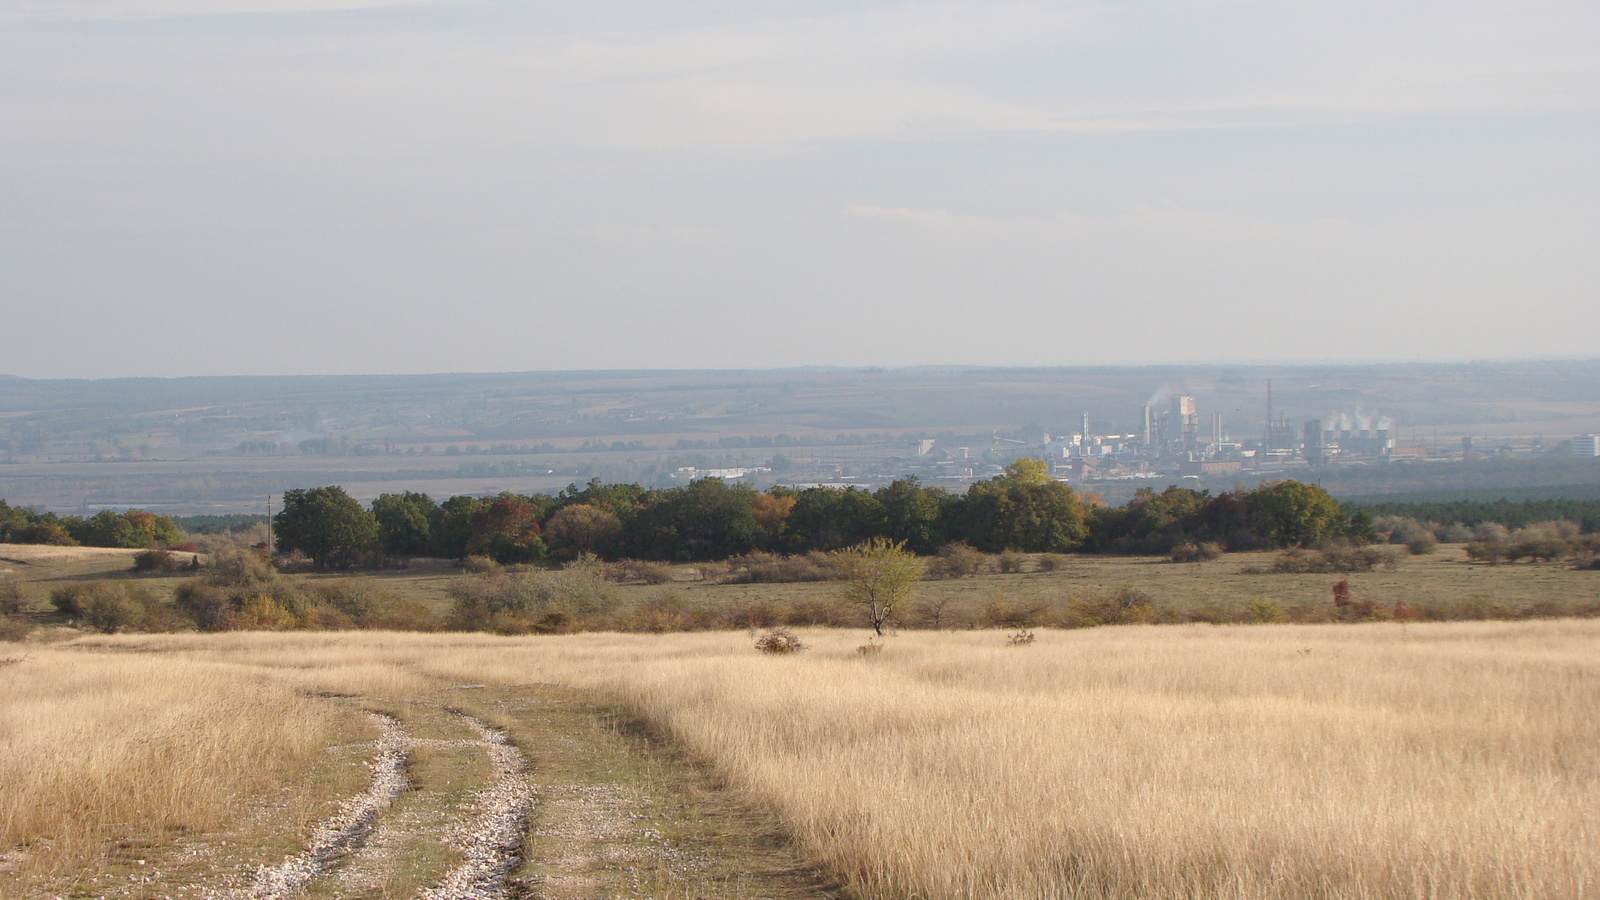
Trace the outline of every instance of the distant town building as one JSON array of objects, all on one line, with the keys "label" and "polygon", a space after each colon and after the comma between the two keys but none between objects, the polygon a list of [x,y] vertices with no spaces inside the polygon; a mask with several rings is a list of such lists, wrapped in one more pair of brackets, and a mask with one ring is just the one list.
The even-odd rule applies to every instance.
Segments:
[{"label": "distant town building", "polygon": [[1572,444],[1572,456],[1584,458],[1595,458],[1600,457],[1600,435],[1590,434],[1584,434],[1574,438]]}]

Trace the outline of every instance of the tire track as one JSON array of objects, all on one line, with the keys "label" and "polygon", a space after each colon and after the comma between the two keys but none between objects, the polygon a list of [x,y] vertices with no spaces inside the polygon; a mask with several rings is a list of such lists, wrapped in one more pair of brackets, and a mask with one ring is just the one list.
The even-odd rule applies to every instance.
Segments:
[{"label": "tire track", "polygon": [[437,885],[420,893],[419,900],[498,900],[510,897],[506,876],[520,860],[519,852],[534,802],[534,795],[528,760],[524,753],[512,743],[506,733],[456,709],[449,709],[480,735],[491,765],[491,781],[477,793],[477,815],[471,822],[452,832],[451,841],[463,855],[464,860]]},{"label": "tire track", "polygon": [[223,896],[245,900],[289,900],[303,892],[310,883],[329,869],[336,860],[362,846],[376,817],[409,785],[404,773],[410,740],[397,719],[384,714],[370,713],[380,728],[380,737],[374,742],[378,756],[369,764],[373,779],[365,791],[346,800],[337,812],[315,829],[305,850],[272,867],[261,869],[250,887]]}]

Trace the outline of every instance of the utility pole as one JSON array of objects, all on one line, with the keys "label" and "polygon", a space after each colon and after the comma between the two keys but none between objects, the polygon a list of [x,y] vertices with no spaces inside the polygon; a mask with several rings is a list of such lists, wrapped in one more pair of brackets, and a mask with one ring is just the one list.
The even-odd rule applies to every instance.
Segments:
[{"label": "utility pole", "polygon": [[271,495],[269,494],[266,501],[267,509],[267,528],[268,532],[267,539],[267,551],[269,558],[273,553],[273,526],[271,500]]}]

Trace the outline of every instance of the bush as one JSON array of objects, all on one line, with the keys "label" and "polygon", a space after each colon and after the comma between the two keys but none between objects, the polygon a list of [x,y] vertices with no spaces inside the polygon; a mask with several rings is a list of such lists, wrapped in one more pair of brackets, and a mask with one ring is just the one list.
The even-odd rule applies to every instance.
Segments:
[{"label": "bush", "polygon": [[1389,543],[1404,545],[1412,555],[1425,555],[1433,553],[1437,548],[1438,539],[1434,523],[1424,524],[1415,519],[1389,516],[1381,520],[1385,526],[1378,529],[1387,532]]},{"label": "bush", "polygon": [[1473,530],[1472,538],[1475,542],[1492,543],[1504,543],[1509,535],[1509,531],[1505,526],[1495,522],[1486,522],[1479,525]]},{"label": "bush", "polygon": [[1438,545],[1437,539],[1431,532],[1423,531],[1410,536],[1404,543],[1409,553],[1413,555],[1427,555],[1435,552]]},{"label": "bush", "polygon": [[861,616],[859,611],[835,599],[809,598],[795,602],[783,619],[786,625],[797,626],[839,627],[860,624]]},{"label": "bush", "polygon": [[573,630],[589,621],[601,619],[616,608],[619,599],[605,576],[605,567],[596,561],[579,559],[560,571],[533,571],[482,575],[465,575],[453,580],[446,590],[455,602],[448,627],[463,630],[500,630],[520,621],[529,630]]},{"label": "bush", "polygon": [[1245,603],[1246,611],[1250,621],[1260,624],[1269,624],[1283,621],[1288,617],[1282,605],[1275,601],[1267,598],[1254,597],[1246,599]]},{"label": "bush", "polygon": [[23,619],[4,616],[0,616],[0,642],[18,643],[24,641],[32,629],[32,624]]},{"label": "bush", "polygon": [[0,616],[17,616],[21,611],[25,593],[20,583],[12,577],[0,578]]},{"label": "bush", "polygon": [[804,556],[786,556],[762,552],[753,552],[727,560],[728,572],[723,578],[724,583],[784,583],[828,581],[838,577],[838,567],[825,554],[812,554]]},{"label": "bush", "polygon": [[[1380,566],[1387,569],[1393,569],[1397,566],[1394,553],[1375,547],[1359,547],[1343,545],[1333,545],[1320,550],[1311,551],[1294,548],[1281,552],[1268,571],[1279,574],[1316,574],[1369,572]],[[1247,571],[1258,574],[1263,570],[1252,569]]]},{"label": "bush", "polygon": [[1003,574],[1016,574],[1022,571],[1026,556],[1013,550],[1008,549],[997,556],[995,560],[998,571]]},{"label": "bush", "polygon": [[660,585],[669,583],[672,579],[671,568],[661,563],[642,560],[627,559],[611,564],[608,570],[609,577],[614,581],[620,583],[640,583],[650,585]]},{"label": "bush", "polygon": [[1146,623],[1155,620],[1154,604],[1150,596],[1132,587],[1124,586],[1109,594],[1091,594],[1076,599],[1071,608],[1071,617],[1065,624],[1074,627],[1088,627],[1101,625]]},{"label": "bush", "polygon": [[101,582],[61,587],[52,592],[51,602],[60,613],[85,627],[105,633],[141,630],[175,630],[169,620],[174,617],[161,615],[162,606],[154,597],[141,589],[128,590],[121,585]]},{"label": "bush", "polygon": [[280,575],[269,558],[252,550],[232,550],[219,552],[211,557],[207,581],[217,586],[249,587],[271,582]]},{"label": "bush", "polygon": [[764,600],[759,600],[752,603],[742,605],[731,611],[728,617],[728,624],[732,627],[739,628],[758,629],[773,628],[786,619],[790,611],[787,607]]},{"label": "bush", "polygon": [[[1379,621],[1391,618],[1390,612],[1380,607],[1376,601],[1370,598],[1354,599],[1348,580],[1342,580],[1332,585],[1332,598],[1335,619],[1346,622]],[[1404,611],[1403,605],[1397,602],[1396,609]]]},{"label": "bush", "polygon": [[343,579],[317,587],[313,592],[314,603],[308,606],[304,624],[309,627],[336,628],[357,627],[367,629],[402,631],[435,631],[442,625],[437,616],[422,602],[390,591],[367,579]]},{"label": "bush", "polygon": [[501,564],[486,556],[478,555],[471,555],[461,560],[460,567],[469,573],[477,575],[494,576],[504,575],[505,569]]},{"label": "bush", "polygon": [[179,560],[170,550],[157,548],[141,551],[133,556],[133,570],[138,573],[147,574],[164,574],[173,572],[179,567]]},{"label": "bush", "polygon": [[1038,604],[1029,604],[1013,602],[1001,595],[993,598],[985,605],[980,620],[983,627],[1019,630],[1042,623],[1048,607]]},{"label": "bush", "polygon": [[774,655],[784,655],[796,653],[806,649],[806,645],[791,631],[781,628],[775,628],[769,630],[756,639],[755,648],[763,653]]},{"label": "bush", "polygon": [[1055,572],[1066,568],[1069,562],[1069,557],[1064,554],[1054,553],[1045,553],[1038,556],[1036,563],[1039,572]]},{"label": "bush", "polygon": [[1220,558],[1223,552],[1220,545],[1210,542],[1197,543],[1186,541],[1175,546],[1172,550],[1170,556],[1171,561],[1177,563],[1191,563],[1209,561]]},{"label": "bush", "polygon": [[947,578],[972,577],[983,569],[988,557],[964,542],[959,541],[946,544],[940,548],[936,556],[928,565],[927,570],[936,577]]},{"label": "bush", "polygon": [[928,598],[918,602],[912,610],[918,624],[924,627],[939,629],[956,625],[958,618],[962,618],[959,610],[952,607],[952,600],[948,595]]},{"label": "bush", "polygon": [[705,630],[715,626],[713,619],[703,608],[692,606],[676,591],[667,590],[636,606],[613,622],[613,626],[622,631],[662,633]]}]

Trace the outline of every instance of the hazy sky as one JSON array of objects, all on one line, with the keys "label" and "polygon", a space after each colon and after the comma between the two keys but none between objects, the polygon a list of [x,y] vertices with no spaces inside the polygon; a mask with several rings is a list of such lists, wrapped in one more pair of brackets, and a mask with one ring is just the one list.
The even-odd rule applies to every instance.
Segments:
[{"label": "hazy sky", "polygon": [[1257,2],[737,2],[0,0],[0,372],[34,377],[957,363],[1035,365],[1209,361],[1428,359],[1600,355],[1600,2],[1261,1]]}]

